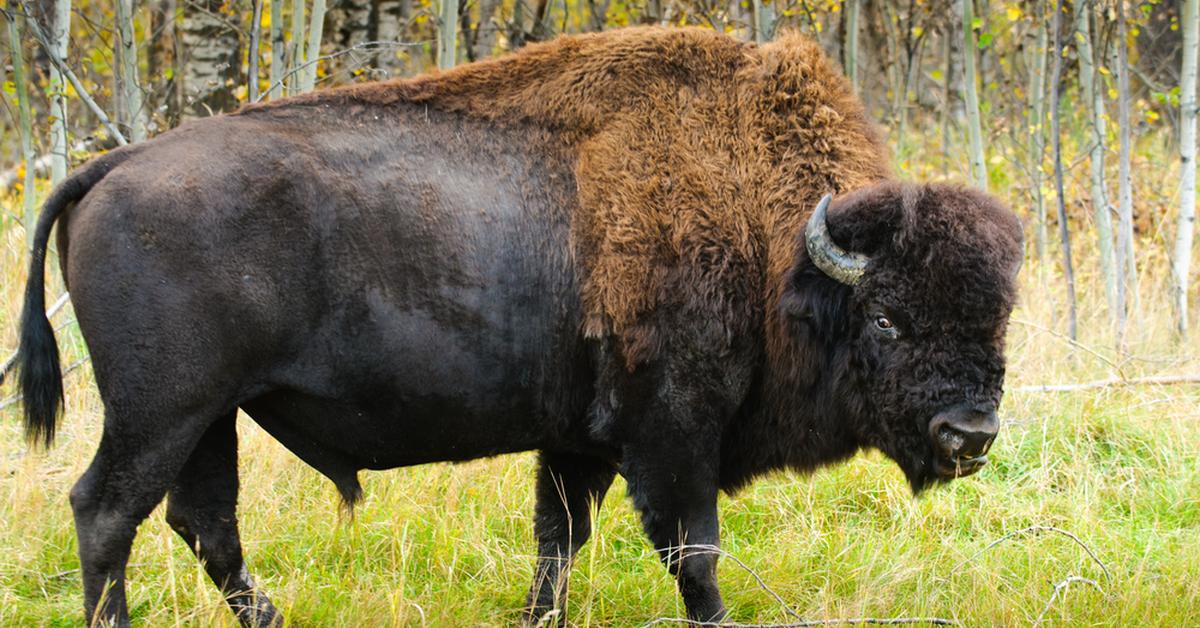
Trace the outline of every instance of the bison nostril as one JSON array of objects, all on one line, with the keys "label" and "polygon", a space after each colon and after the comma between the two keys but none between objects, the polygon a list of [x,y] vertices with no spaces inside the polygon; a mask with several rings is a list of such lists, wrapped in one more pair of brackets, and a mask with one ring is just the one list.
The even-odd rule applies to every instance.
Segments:
[{"label": "bison nostril", "polygon": [[948,425],[941,425],[937,430],[935,437],[939,446],[946,455],[953,456],[957,455],[963,448],[966,443],[966,435],[962,432]]}]

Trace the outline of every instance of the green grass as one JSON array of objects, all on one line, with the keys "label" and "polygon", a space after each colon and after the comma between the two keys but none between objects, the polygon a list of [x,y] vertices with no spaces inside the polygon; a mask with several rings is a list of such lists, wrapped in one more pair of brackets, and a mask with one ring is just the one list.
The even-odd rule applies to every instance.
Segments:
[{"label": "green grass", "polygon": [[[804,618],[937,616],[971,625],[1030,625],[1041,616],[1057,584],[1072,575],[1094,580],[1104,593],[1078,582],[1061,591],[1043,617],[1045,625],[1200,626],[1200,386],[1093,390],[1067,394],[1009,393],[1003,406],[1006,426],[983,472],[913,499],[897,466],[877,454],[862,454],[849,463],[804,477],[780,475],[762,479],[734,498],[722,498],[723,547],[751,568]],[[516,622],[532,572],[533,457],[527,453],[458,465],[438,465],[363,474],[365,497],[351,518],[341,511],[334,488],[243,417],[241,421],[241,530],[250,569],[286,616],[298,626],[505,625]],[[68,375],[67,412],[57,444],[48,452],[26,450],[16,405],[0,411],[0,625],[76,626],[83,622],[76,542],[66,494],[89,460],[100,435],[101,406],[87,365]],[[619,481],[598,514],[595,536],[580,555],[571,583],[569,620],[583,626],[637,626],[657,617],[684,615],[673,582],[652,554]],[[128,571],[129,600],[136,624],[148,626],[233,626],[233,618],[191,554],[165,524],[160,510],[141,526]],[[1027,289],[1010,334],[1010,386],[1094,380],[1113,374],[1105,360],[1117,362],[1095,299],[1083,304],[1085,343],[1105,359],[1072,347],[1049,329],[1063,329],[1057,291],[1039,287],[1037,267],[1026,270]],[[1143,324],[1129,342],[1133,358],[1120,365],[1128,374],[1200,372],[1195,350],[1170,344],[1166,309],[1147,297]],[[734,621],[786,622],[790,616],[744,570],[728,559],[721,561],[721,582]],[[22,229],[5,223],[0,242],[0,347],[10,348],[24,273]],[[1054,526],[1077,535],[1109,569],[1110,579],[1081,547],[1055,533],[1019,535],[983,551],[1003,535],[1033,525]],[[76,327],[68,325],[60,339],[67,365],[84,355]],[[71,321],[68,309],[55,322]]]}]

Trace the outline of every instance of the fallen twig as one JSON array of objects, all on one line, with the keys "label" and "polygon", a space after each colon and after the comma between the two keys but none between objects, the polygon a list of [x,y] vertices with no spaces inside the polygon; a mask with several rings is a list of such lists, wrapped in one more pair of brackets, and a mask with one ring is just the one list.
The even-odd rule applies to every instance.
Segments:
[{"label": "fallen twig", "polygon": [[[51,318],[69,301],[69,292],[64,292],[51,306],[46,312],[47,319]],[[0,384],[3,384],[6,376],[15,364],[18,352],[14,351],[4,362],[0,367]]]},{"label": "fallen twig", "polygon": [[1048,611],[1059,596],[1060,592],[1068,588],[1071,584],[1076,582],[1090,585],[1096,589],[1104,596],[1104,591],[1096,581],[1078,576],[1070,575],[1055,585],[1053,592],[1037,619],[1033,624],[1034,628],[1040,625]]},{"label": "fallen twig", "polygon": [[[0,411],[23,400],[23,394],[16,394],[0,402]],[[62,372],[63,377],[70,373],[89,361],[91,357],[85,357],[73,363],[65,369]]]},{"label": "fallen twig", "polygon": [[1011,392],[1024,393],[1065,392],[1099,389],[1113,387],[1125,387],[1145,385],[1154,385],[1158,386],[1200,384],[1200,374],[1183,375],[1151,376],[1131,378],[1124,378],[1116,377],[1089,382],[1062,384],[1054,384],[1019,386],[1007,389]]},{"label": "fallen twig", "polygon": [[958,621],[939,618],[911,617],[879,618],[861,617],[857,618],[811,620],[789,623],[771,624],[724,622],[699,622],[682,618],[660,618],[643,625],[643,628],[655,625],[670,624],[686,624],[692,626],[719,628],[801,628],[819,626],[842,625],[861,625],[865,624],[886,625],[918,624],[960,626]]},{"label": "fallen twig", "polygon": [[697,622],[682,618],[657,618],[643,625],[643,628],[656,625],[673,624],[682,624],[718,628],[797,628],[834,625],[879,624],[886,625],[913,624],[944,625],[959,626],[959,622],[950,619],[918,617],[825,619],[805,620],[773,590],[766,583],[754,570],[732,554],[714,545],[685,545],[667,548],[668,561],[674,553],[681,553],[685,550],[692,554],[715,554],[730,559],[755,579],[759,587],[770,595],[788,614],[797,619],[796,622],[774,624],[723,622]]},{"label": "fallen twig", "polygon": [[1006,534],[995,540],[968,558],[962,561],[954,567],[951,573],[958,573],[962,566],[972,561],[982,554],[1009,539],[1025,534],[1038,534],[1044,532],[1051,532],[1065,536],[1081,547],[1102,570],[1107,580],[1111,581],[1111,575],[1107,567],[1097,556],[1089,546],[1072,533],[1056,527],[1043,525],[1033,525]]}]

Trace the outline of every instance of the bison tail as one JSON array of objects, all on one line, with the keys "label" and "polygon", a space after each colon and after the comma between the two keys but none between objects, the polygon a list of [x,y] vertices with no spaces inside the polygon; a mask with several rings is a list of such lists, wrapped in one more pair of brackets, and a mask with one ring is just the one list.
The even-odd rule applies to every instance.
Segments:
[{"label": "bison tail", "polygon": [[[62,375],[55,335],[45,311],[44,276],[44,265],[49,237],[54,224],[64,211],[84,197],[90,189],[110,171],[134,153],[131,149],[123,149],[112,152],[89,163],[57,187],[45,203],[37,224],[32,246],[30,270],[26,286],[25,301],[20,317],[19,347],[13,365],[20,373],[19,382],[23,400],[26,438],[32,443],[40,442],[48,447],[52,444],[63,397]],[[4,376],[0,372],[0,383]]]}]

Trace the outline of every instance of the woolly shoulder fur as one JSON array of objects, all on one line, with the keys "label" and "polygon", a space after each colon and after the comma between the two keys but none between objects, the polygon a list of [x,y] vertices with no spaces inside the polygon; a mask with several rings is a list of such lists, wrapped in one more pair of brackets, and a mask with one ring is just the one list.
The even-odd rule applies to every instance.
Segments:
[{"label": "woolly shoulder fur", "polygon": [[813,41],[794,33],[758,46],[702,29],[633,28],[602,33],[561,37],[506,56],[414,78],[348,86],[243,109],[242,113],[296,106],[388,107],[417,104],[496,123],[538,126],[560,138],[574,156],[580,208],[572,227],[573,251],[582,271],[587,335],[597,337],[612,332],[621,338],[628,367],[656,354],[663,340],[651,314],[662,309],[705,319],[729,336],[771,324],[785,273],[796,258],[797,239],[813,205],[825,192],[842,193],[889,177],[887,150],[847,81]]}]

